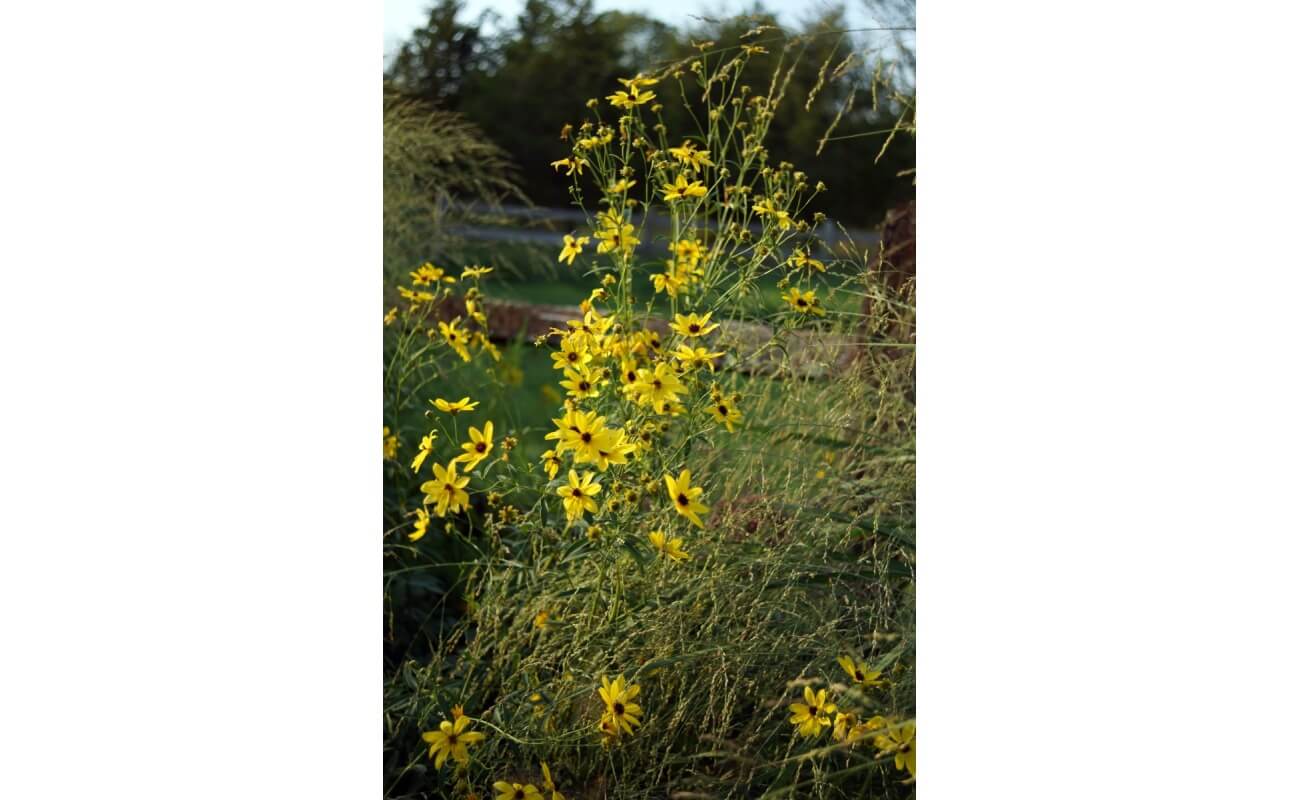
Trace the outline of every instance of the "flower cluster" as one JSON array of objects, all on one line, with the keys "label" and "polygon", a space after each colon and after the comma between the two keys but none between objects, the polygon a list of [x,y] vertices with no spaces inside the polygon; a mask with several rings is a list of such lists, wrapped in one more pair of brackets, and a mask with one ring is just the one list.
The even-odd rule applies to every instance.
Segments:
[{"label": "flower cluster", "polygon": [[[819,737],[825,728],[831,728],[833,740],[850,745],[869,739],[877,751],[877,757],[893,756],[896,769],[906,769],[913,779],[916,774],[915,741],[915,723],[877,715],[862,720],[859,712],[830,701],[827,689],[815,690],[810,686],[805,686],[803,692],[804,702],[791,703],[789,721],[800,736],[811,739]],[[881,671],[872,669],[864,662],[857,661],[845,654],[837,660],[854,687],[863,692],[887,684],[881,677]]]},{"label": "flower cluster", "polygon": [[[674,718],[665,705],[677,688],[647,683],[653,716],[638,704],[643,686],[599,671],[624,669],[633,681],[656,676],[664,650],[636,640],[634,655],[603,645],[598,657],[565,651],[562,661],[552,657],[568,633],[598,617],[622,626],[620,615],[645,611],[734,555],[737,540],[751,553],[771,546],[772,537],[735,510],[746,500],[727,458],[750,447],[746,428],[762,429],[786,411],[768,402],[759,355],[786,347],[792,327],[833,325],[839,289],[829,282],[840,264],[817,237],[806,204],[817,192],[791,164],[770,164],[762,140],[778,99],[744,92],[708,109],[706,131],[670,138],[657,114],[664,73],[620,79],[621,89],[588,104],[593,116],[561,136],[573,149],[551,165],[589,215],[558,242],[557,261],[595,285],[575,313],[537,338],[549,427],[502,415],[491,397],[456,381],[457,372],[438,368],[433,391],[410,391],[433,427],[412,432],[400,463],[398,433],[384,427],[385,471],[414,477],[423,501],[413,513],[400,506],[412,543],[425,538],[434,518],[463,515],[445,523],[450,536],[401,550],[403,558],[427,556],[444,542],[456,552],[447,562],[477,558],[457,588],[456,611],[475,632],[464,646],[510,651],[511,666],[473,674],[494,684],[479,726],[503,740],[476,750],[485,737],[459,707],[422,736],[436,770],[452,763],[461,779],[455,796],[469,796],[470,759],[540,743],[512,726],[535,726],[556,749],[585,736],[586,744],[651,746],[647,732]],[[903,709],[879,699],[883,673],[848,655],[838,658],[850,684],[813,681],[789,706],[792,743],[812,743],[829,733],[832,749],[874,746],[878,758],[915,777],[915,721],[885,714]],[[502,374],[477,281],[491,269],[471,266],[456,277],[426,262],[397,290],[403,302],[385,313],[385,325],[420,332],[420,346],[456,369],[476,360]],[[547,762],[537,771],[500,768],[495,760],[484,769],[498,800],[563,800]],[[590,582],[543,595],[525,594],[552,570],[585,570]],[[525,459],[509,460],[512,428],[521,437],[534,430]],[[493,590],[510,592],[505,609],[487,606]],[[737,80],[744,58],[764,52],[751,44],[734,60]],[[760,326],[750,317],[757,302],[764,303]],[[498,580],[503,563],[512,570],[509,580]],[[610,668],[610,653],[626,659]],[[627,600],[643,593],[650,604]],[[700,69],[702,90],[712,85]]]}]

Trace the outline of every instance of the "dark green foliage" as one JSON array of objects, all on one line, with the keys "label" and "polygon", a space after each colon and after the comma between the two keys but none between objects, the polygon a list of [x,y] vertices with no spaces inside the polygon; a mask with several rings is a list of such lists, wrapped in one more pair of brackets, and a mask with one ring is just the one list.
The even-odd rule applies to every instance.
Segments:
[{"label": "dark green foliage", "polygon": [[[702,56],[712,63],[729,58],[743,41],[769,51],[750,60],[742,77],[757,93],[766,93],[776,70],[794,67],[766,141],[774,161],[797,160],[813,182],[823,180],[829,188],[818,204],[832,219],[857,228],[878,225],[886,210],[913,196],[914,137],[904,130],[891,138],[882,158],[876,159],[896,122],[912,125],[914,104],[910,50],[886,47],[894,33],[887,31],[849,31],[842,8],[833,7],[803,21],[796,31],[765,29],[753,36],[743,35],[759,26],[774,25],[776,19],[755,6],[752,17],[722,21],[683,20],[685,28],[675,28],[640,14],[615,11],[595,12],[590,0],[528,0],[519,17],[486,34],[486,18],[466,19],[460,0],[443,0],[431,9],[429,21],[395,55],[385,77],[399,91],[449,110],[461,111],[521,167],[520,186],[535,203],[551,206],[569,205],[568,181],[556,177],[549,164],[570,154],[570,144],[559,139],[564,125],[589,117],[585,105],[591,97],[606,105],[605,96],[620,88],[616,79],[702,55],[693,43],[714,41]],[[675,81],[665,80],[656,89],[664,99],[664,123],[678,133],[699,128],[689,116]],[[875,14],[888,28],[911,25],[905,15],[886,9]],[[698,116],[700,97],[689,88],[686,99]],[[821,143],[834,122],[830,140]]]}]

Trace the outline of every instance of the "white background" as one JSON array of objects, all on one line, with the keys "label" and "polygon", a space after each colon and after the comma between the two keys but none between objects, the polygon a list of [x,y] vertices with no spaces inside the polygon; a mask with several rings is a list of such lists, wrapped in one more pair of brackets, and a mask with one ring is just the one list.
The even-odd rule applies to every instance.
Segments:
[{"label": "white background", "polygon": [[[380,5],[228,2],[215,6],[130,2],[7,5],[0,15],[0,364],[0,612],[5,645],[0,674],[0,797],[361,798],[381,793],[380,510]],[[923,798],[1295,797],[1296,695],[1297,330],[1295,20],[1284,5],[1106,2],[1083,6],[1034,2],[920,3],[919,733]]]}]

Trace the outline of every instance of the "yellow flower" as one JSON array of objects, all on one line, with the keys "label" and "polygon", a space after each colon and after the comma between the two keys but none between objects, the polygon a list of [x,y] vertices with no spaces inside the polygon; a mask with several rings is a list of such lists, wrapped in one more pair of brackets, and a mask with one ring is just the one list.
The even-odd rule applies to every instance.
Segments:
[{"label": "yellow flower", "polygon": [[480,303],[472,297],[465,299],[465,306],[467,315],[481,325],[487,326],[487,318],[483,311]]},{"label": "yellow flower", "polygon": [[687,248],[687,255],[676,260],[668,260],[665,265],[665,272],[652,274],[652,278],[656,293],[665,292],[671,297],[676,297],[678,293],[688,290],[693,283],[703,277],[703,272],[697,266],[698,256],[692,259]]},{"label": "yellow flower", "polygon": [[594,461],[600,471],[604,472],[611,464],[626,465],[628,456],[636,453],[636,447],[628,440],[624,431],[618,428],[612,428],[601,432],[594,444],[595,453],[593,458],[587,458],[580,451],[575,454],[575,463],[585,463],[589,461]]},{"label": "yellow flower", "polygon": [[857,716],[851,712],[836,711],[832,732],[833,740],[842,742],[846,741],[851,743],[861,739],[867,734],[865,725],[857,723]]},{"label": "yellow flower", "polygon": [[633,79],[619,79],[628,89],[628,91],[618,91],[606,97],[612,105],[629,110],[635,106],[643,104],[655,98],[655,92],[641,92],[642,87],[654,85],[658,80],[638,77]]},{"label": "yellow flower", "polygon": [[417,455],[413,461],[411,467],[414,472],[418,473],[423,462],[432,451],[433,443],[437,436],[436,431],[432,431],[427,435],[422,437]]},{"label": "yellow flower", "polygon": [[825,265],[820,261],[810,257],[803,249],[796,249],[788,261],[788,263],[797,268],[808,268],[810,273],[815,270],[825,273],[826,271]]},{"label": "yellow flower", "polygon": [[567,167],[566,175],[571,176],[575,174],[581,175],[584,167],[589,163],[585,159],[578,157],[561,159],[550,163],[557,171],[561,167]]},{"label": "yellow flower", "polygon": [[445,720],[440,723],[439,730],[422,734],[422,739],[430,744],[429,757],[435,758],[435,768],[440,769],[449,757],[463,765],[469,763],[468,745],[482,741],[485,737],[482,733],[466,730],[471,723],[470,717],[454,714],[455,722]]},{"label": "yellow flower", "polygon": [[647,329],[635,332],[632,350],[633,354],[649,351],[658,354],[663,346],[658,332],[652,329]]},{"label": "yellow flower", "polygon": [[875,738],[874,743],[879,751],[878,757],[893,754],[896,769],[906,769],[914,779],[916,774],[915,722],[908,722],[901,725],[892,727],[886,734]]},{"label": "yellow flower", "polygon": [[[545,440],[557,440],[555,451],[559,455],[572,447],[568,442],[571,435],[581,431],[579,423],[585,419],[584,413],[571,406],[567,406],[564,416],[560,418],[553,418],[552,422],[557,426],[555,430],[545,435]],[[548,388],[548,384],[542,388]]]},{"label": "yellow flower", "polygon": [[656,293],[664,292],[671,297],[677,297],[678,293],[686,288],[686,283],[672,267],[673,262],[669,261],[669,270],[663,273],[652,273],[652,280],[654,288]]},{"label": "yellow flower", "polygon": [[707,193],[704,184],[698,181],[688,181],[683,173],[678,175],[674,183],[668,185],[662,189],[665,201],[671,203],[681,199],[692,197],[704,197]]},{"label": "yellow flower", "polygon": [[755,203],[753,207],[753,211],[760,216],[771,215],[776,219],[781,230],[787,230],[792,226],[793,222],[789,214],[785,210],[777,209],[772,201],[764,199]]},{"label": "yellow flower", "polygon": [[709,408],[711,414],[717,422],[726,426],[728,432],[734,432],[734,424],[739,422],[744,418],[737,406],[739,395],[732,395],[729,399],[719,396],[715,397]]},{"label": "yellow flower", "polygon": [[463,453],[452,460],[458,460],[464,463],[467,472],[471,470],[490,454],[493,447],[492,437],[493,433],[493,425],[492,421],[487,421],[481,431],[474,427],[470,427],[469,434],[471,441],[461,444]]},{"label": "yellow flower", "polygon": [[638,183],[634,180],[630,181],[626,179],[619,179],[607,189],[607,194],[621,194],[625,193]]},{"label": "yellow flower", "polygon": [[559,458],[554,450],[548,450],[542,454],[544,469],[550,479],[554,479],[559,469],[562,465],[562,460]]},{"label": "yellow flower", "polygon": [[593,397],[599,394],[599,387],[602,380],[598,372],[593,372],[585,366],[578,370],[566,369],[564,373],[566,380],[560,382],[561,386],[567,389],[570,396],[580,400]]},{"label": "yellow flower", "polygon": [[668,149],[668,153],[681,163],[697,170],[702,166],[713,166],[707,150],[695,150],[694,144],[686,140],[680,147]]},{"label": "yellow flower", "polygon": [[494,268],[482,266],[471,266],[463,269],[461,277],[462,280],[475,279],[492,272]]},{"label": "yellow flower", "polygon": [[811,313],[820,316],[824,316],[825,312],[815,295],[815,290],[810,290],[802,293],[797,287],[791,286],[786,294],[781,297],[795,310],[804,314]]},{"label": "yellow flower", "polygon": [[595,473],[585,471],[580,481],[576,471],[571,469],[569,473],[569,481],[567,486],[563,486],[556,490],[563,499],[563,505],[569,522],[582,519],[584,512],[596,513],[597,505],[592,498],[600,492],[601,484],[594,482]]},{"label": "yellow flower", "polygon": [[540,630],[546,630],[550,615],[548,611],[542,609],[534,618],[533,623],[534,627]]},{"label": "yellow flower", "polygon": [[645,368],[637,369],[637,381],[626,386],[624,390],[637,404],[649,406],[662,413],[664,409],[678,400],[679,394],[685,391],[685,387],[680,381],[674,369],[667,362],[659,362],[653,369]]},{"label": "yellow flower", "polygon": [[412,532],[408,535],[410,540],[414,542],[420,540],[426,534],[430,519],[429,514],[422,508],[416,511],[417,518]]},{"label": "yellow flower", "polygon": [[[860,725],[865,732],[869,732],[879,730],[883,730],[889,726],[890,721],[883,716],[877,715],[872,717]],[[881,748],[885,747],[888,740],[884,735],[877,735],[873,742],[877,748]]]},{"label": "yellow flower", "polygon": [[620,363],[620,380],[625,388],[637,381],[638,377],[637,373],[638,369],[637,362],[634,358],[624,358]]},{"label": "yellow flower", "polygon": [[725,352],[709,352],[706,348],[698,347],[693,349],[685,344],[680,344],[677,350],[672,354],[684,367],[691,368],[702,365],[708,366],[710,371],[714,371],[713,360],[724,356]]},{"label": "yellow flower", "polygon": [[616,216],[608,216],[602,215],[603,226],[595,231],[596,238],[600,240],[597,249],[597,254],[619,251],[625,255],[630,255],[639,241],[635,234],[635,227]]},{"label": "yellow flower", "polygon": [[653,78],[647,77],[643,74],[639,74],[631,79],[620,78],[617,80],[630,90],[636,91],[646,87],[655,85],[659,82],[659,78]]},{"label": "yellow flower", "polygon": [[502,781],[498,781],[493,784],[493,788],[498,792],[497,800],[543,800],[542,796],[536,787],[531,784],[524,785]]},{"label": "yellow flower", "polygon": [[837,661],[853,681],[856,684],[865,689],[884,685],[884,681],[878,679],[882,671],[872,671],[865,662],[855,663],[851,656],[844,655],[839,657]]},{"label": "yellow flower", "polygon": [[701,487],[692,487],[690,469],[683,469],[676,480],[669,474],[664,474],[664,480],[674,507],[677,512],[685,517],[698,527],[704,527],[699,515],[708,512],[709,508],[701,503],[698,499],[703,491]]},{"label": "yellow flower", "polygon": [[696,337],[706,335],[718,327],[718,323],[710,323],[711,311],[702,315],[692,314],[687,315],[677,314],[670,327],[679,334],[686,337]]},{"label": "yellow flower", "polygon": [[457,401],[451,402],[441,398],[434,399],[433,403],[438,410],[448,413],[457,414],[462,411],[468,411],[473,410],[479,405],[478,401],[472,401],[466,396]]},{"label": "yellow flower", "polygon": [[435,503],[435,512],[438,517],[445,517],[448,509],[454,512],[460,511],[467,507],[469,499],[464,487],[469,483],[469,477],[457,475],[457,462],[454,458],[445,469],[439,464],[433,464],[434,479],[423,483],[420,488],[425,495],[424,504]]},{"label": "yellow flower", "polygon": [[500,352],[481,331],[474,331],[472,338],[473,343],[482,350],[487,351],[495,361],[500,361]]},{"label": "yellow flower", "polygon": [[830,725],[831,721],[828,715],[836,710],[835,704],[826,702],[827,691],[823,689],[815,694],[810,686],[804,686],[804,697],[807,703],[794,703],[788,706],[792,714],[788,721],[795,725],[801,735],[811,738],[819,735],[823,727]]},{"label": "yellow flower", "polygon": [[399,286],[398,291],[399,295],[410,302],[412,308],[417,307],[420,303],[433,301],[436,297],[431,293],[424,291],[415,292],[405,287]]},{"label": "yellow flower", "polygon": [[572,329],[570,336],[579,333],[587,338],[583,340],[589,349],[595,350],[604,339],[607,333],[613,324],[614,320],[603,316],[589,304],[585,310],[582,320],[568,320],[567,325]]},{"label": "yellow flower", "polygon": [[586,338],[581,335],[570,334],[562,337],[560,351],[552,354],[553,368],[562,370],[584,366],[591,361],[593,357],[586,345]]},{"label": "yellow flower", "polygon": [[386,312],[384,316],[384,322],[385,326],[391,325],[392,322],[395,321],[398,313],[397,307],[393,307]]},{"label": "yellow flower", "polygon": [[413,285],[420,286],[434,285],[440,282],[450,283],[454,283],[456,279],[454,277],[446,276],[444,270],[426,262],[422,265],[414,272],[409,273],[412,280]]},{"label": "yellow flower", "polygon": [[554,452],[558,455],[568,450],[574,451],[574,462],[578,464],[595,462],[602,473],[612,464],[625,464],[628,455],[634,451],[633,446],[626,442],[624,432],[620,429],[607,429],[604,424],[605,419],[594,411],[582,412],[570,409],[563,418],[551,420],[558,426],[556,430],[547,434],[544,438],[559,440]]},{"label": "yellow flower", "polygon": [[591,240],[586,236],[575,237],[566,233],[564,236],[564,245],[558,261],[564,263],[572,264],[576,256],[580,254],[583,247]]},{"label": "yellow flower", "polygon": [[601,676],[602,686],[598,691],[607,708],[602,716],[602,723],[608,722],[609,726],[601,726],[602,731],[612,729],[615,736],[633,733],[633,728],[641,725],[639,718],[643,712],[640,706],[632,702],[641,690],[638,684],[625,685],[624,679],[621,675],[611,683],[606,676]]},{"label": "yellow flower", "polygon": [[470,361],[470,355],[466,346],[467,337],[466,332],[457,327],[459,319],[455,319],[449,324],[439,321],[438,326],[443,339],[452,347],[465,362]]},{"label": "yellow flower", "polygon": [[555,784],[552,779],[548,766],[545,762],[541,762],[541,768],[543,775],[543,780],[544,788],[552,793],[550,800],[565,800],[565,796],[558,791]]},{"label": "yellow flower", "polygon": [[697,264],[700,260],[702,256],[702,249],[699,242],[695,240],[683,239],[671,246],[675,256],[681,261],[693,265]]},{"label": "yellow flower", "polygon": [[383,454],[385,460],[395,460],[399,446],[399,442],[396,435],[391,434],[389,426],[383,426]]},{"label": "yellow flower", "polygon": [[683,540],[679,538],[668,539],[662,531],[654,531],[647,534],[650,542],[660,554],[674,562],[679,562],[692,559],[690,555],[681,549]]}]

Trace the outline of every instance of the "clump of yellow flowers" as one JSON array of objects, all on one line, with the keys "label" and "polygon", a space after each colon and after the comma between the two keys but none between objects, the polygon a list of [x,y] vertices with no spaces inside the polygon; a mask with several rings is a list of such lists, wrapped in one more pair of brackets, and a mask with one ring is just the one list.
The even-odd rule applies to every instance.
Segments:
[{"label": "clump of yellow flowers", "polygon": [[[771,411],[747,382],[757,360],[744,335],[754,327],[740,301],[753,296],[758,280],[773,277],[768,335],[827,325],[835,316],[836,287],[829,282],[836,265],[810,225],[808,202],[817,192],[791,164],[771,164],[762,141],[782,90],[774,81],[766,96],[709,78],[698,69],[709,107],[702,130],[670,136],[657,115],[672,71],[620,79],[622,88],[588,105],[592,115],[565,132],[573,151],[551,164],[589,214],[580,227],[562,234],[555,260],[597,284],[570,319],[560,318],[535,344],[549,346],[550,377],[539,394],[550,410],[545,449],[535,463],[506,458],[524,432],[486,396],[448,379],[417,395],[430,426],[402,432],[415,454],[398,459],[399,433],[384,427],[385,470],[409,471],[419,484],[420,508],[402,510],[404,545],[424,540],[435,517],[457,547],[526,567],[530,555],[544,564],[630,549],[654,582],[652,600],[724,558],[737,499],[745,497],[719,466],[726,448],[745,448],[749,425],[767,424]],[[789,731],[779,717],[770,725],[808,748],[829,733],[832,748],[874,747],[877,758],[915,777],[915,722],[881,699],[882,671],[848,654],[836,659],[848,679],[806,686],[788,707]],[[657,719],[668,720],[668,697],[646,650],[610,667],[605,650],[600,664],[576,663],[547,675],[542,656],[519,673],[534,682],[516,695],[547,733],[565,725],[558,698],[583,697],[572,737],[640,748],[653,738],[642,733],[641,684],[601,674],[597,707],[588,689],[602,670],[622,670],[647,683]],[[385,325],[405,333],[398,346],[432,354],[453,366],[499,360],[478,282],[492,270],[471,265],[458,274],[426,262],[410,272],[409,286],[396,287],[402,302],[385,313]],[[523,603],[512,630],[527,629],[526,647],[552,645],[589,618],[645,611],[616,595],[629,559],[600,561],[599,587],[581,609],[553,596]],[[450,761],[464,769],[484,736],[458,708],[434,730],[421,733],[436,770]],[[544,761],[540,775],[490,768],[497,800],[563,800]],[[506,711],[485,706],[481,721],[498,743],[537,744]],[[764,52],[755,45],[736,56],[736,80],[746,57]],[[466,620],[482,610],[466,592]],[[565,692],[543,684],[573,679],[580,676]],[[429,541],[408,551],[428,554]]]},{"label": "clump of yellow flowers", "polygon": [[[788,707],[791,713],[789,721],[800,736],[811,739],[819,737],[825,728],[831,728],[833,740],[850,745],[870,738],[879,758],[892,757],[897,770],[905,769],[913,779],[916,774],[915,722],[875,715],[863,721],[858,711],[843,707],[829,698],[827,689],[815,690],[806,684],[803,689],[803,702],[793,702]],[[881,679],[882,672],[871,668],[867,663],[854,660],[850,655],[842,655],[837,660],[855,688],[863,692],[886,685],[887,681]]]}]

